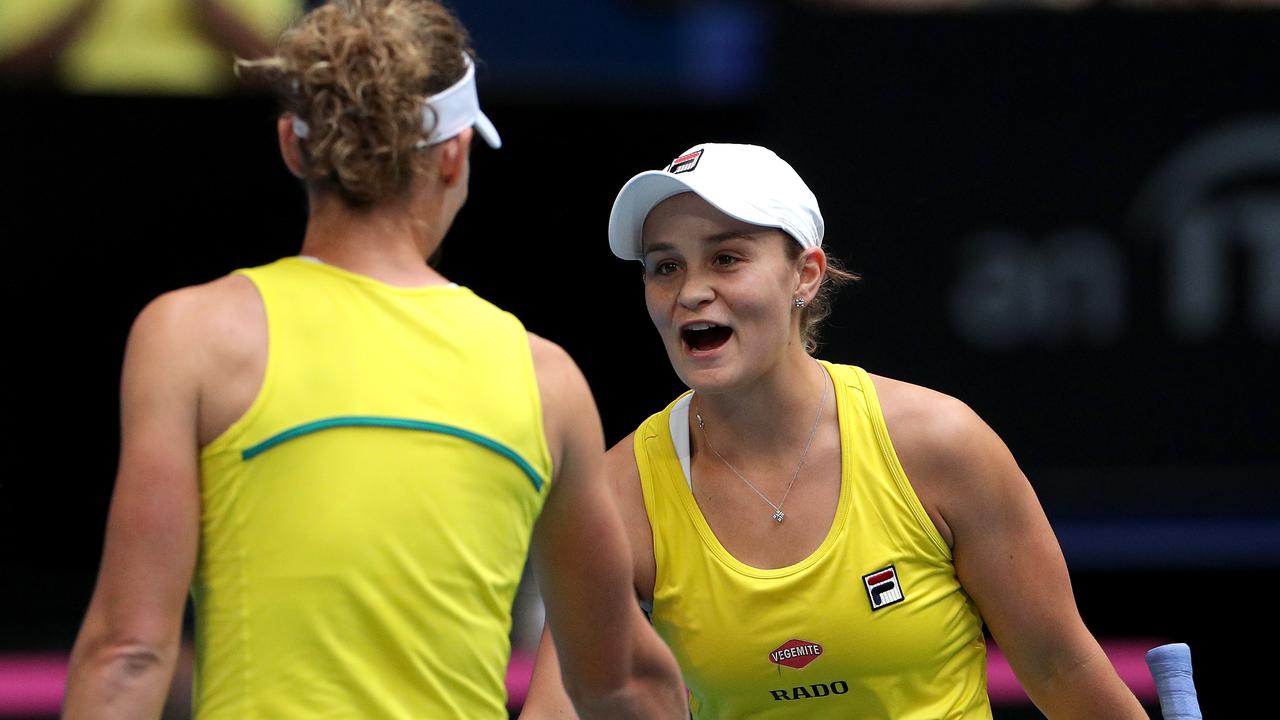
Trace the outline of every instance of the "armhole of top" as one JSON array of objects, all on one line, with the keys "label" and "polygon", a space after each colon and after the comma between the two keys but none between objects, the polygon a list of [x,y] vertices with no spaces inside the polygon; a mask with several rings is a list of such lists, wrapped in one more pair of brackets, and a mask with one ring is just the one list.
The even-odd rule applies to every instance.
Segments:
[{"label": "armhole of top", "polygon": [[879,399],[872,378],[861,368],[853,368],[856,374],[858,383],[861,387],[869,415],[883,459],[893,478],[901,497],[907,504],[921,529],[946,560],[952,560],[952,553],[932,519],[928,514],[908,478],[892,443]]},{"label": "armhole of top", "polygon": [[646,611],[646,615],[652,616],[654,601],[662,584],[664,561],[658,534],[659,527],[655,522],[657,511],[657,502],[654,485],[655,480],[649,460],[647,444],[654,436],[652,429],[653,422],[651,417],[638,427],[633,435],[632,448],[632,458],[635,463],[645,511],[646,521],[649,525],[651,546],[654,562],[653,587]]},{"label": "armhole of top", "polygon": [[[663,411],[647,418],[637,429],[633,436],[633,455],[641,487],[647,522],[649,526],[655,567],[653,597],[657,597],[658,589],[662,587],[665,567],[663,545],[659,540],[660,524],[656,521],[659,514],[656,483],[661,481],[650,453],[654,449],[649,443],[657,443],[663,452],[673,451],[679,459],[686,482],[690,482],[688,415],[692,391],[686,391]],[[647,611],[652,614],[652,603]]]},{"label": "armhole of top", "polygon": [[200,457],[203,458],[227,451],[246,443],[239,443],[245,434],[246,429],[260,413],[274,386],[274,368],[275,364],[273,348],[272,318],[266,295],[257,275],[260,268],[234,270],[231,274],[241,276],[247,279],[257,294],[262,309],[266,333],[266,352],[262,380],[254,398],[243,414],[233,422],[221,433],[200,450]]},{"label": "armhole of top", "polygon": [[534,466],[543,473],[543,493],[548,492],[554,477],[555,469],[546,432],[543,399],[534,361],[529,332],[514,314],[506,313],[518,330],[518,336],[523,345],[524,371],[526,381],[531,389],[529,394],[532,416],[535,427],[534,435],[535,449],[539,456],[534,459]]},{"label": "armhole of top", "polygon": [[[635,462],[647,519],[652,533],[654,516],[656,512],[656,499],[654,495],[653,478],[649,467],[646,444],[651,435],[649,431],[650,422],[646,421],[633,433],[632,454]],[[657,548],[656,534],[653,534],[654,539],[655,561]]]}]

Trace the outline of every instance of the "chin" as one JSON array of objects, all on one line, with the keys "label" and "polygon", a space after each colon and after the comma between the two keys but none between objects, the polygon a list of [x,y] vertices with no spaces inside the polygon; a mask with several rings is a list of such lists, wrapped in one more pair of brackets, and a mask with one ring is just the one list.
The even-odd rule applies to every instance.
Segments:
[{"label": "chin", "polygon": [[701,392],[705,394],[714,394],[728,390],[734,387],[740,379],[740,374],[733,368],[720,365],[712,367],[693,367],[685,363],[672,363],[676,373],[685,386],[697,392]]}]

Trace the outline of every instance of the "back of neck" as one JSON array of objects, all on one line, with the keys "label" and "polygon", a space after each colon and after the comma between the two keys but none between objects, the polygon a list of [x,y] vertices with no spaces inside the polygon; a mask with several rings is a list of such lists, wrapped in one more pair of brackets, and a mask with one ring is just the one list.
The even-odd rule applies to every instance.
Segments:
[{"label": "back of neck", "polygon": [[425,222],[415,217],[407,203],[385,203],[366,209],[351,209],[337,198],[314,198],[301,253],[331,265],[372,278],[391,285],[406,287],[447,284],[447,279],[426,264],[426,259],[438,246],[443,238]]}]

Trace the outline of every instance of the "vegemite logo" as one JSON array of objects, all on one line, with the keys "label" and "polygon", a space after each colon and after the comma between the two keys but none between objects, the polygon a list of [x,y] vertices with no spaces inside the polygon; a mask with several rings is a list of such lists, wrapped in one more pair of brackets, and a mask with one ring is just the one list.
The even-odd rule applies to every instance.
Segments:
[{"label": "vegemite logo", "polygon": [[772,651],[769,655],[769,659],[772,663],[798,669],[806,666],[822,654],[823,649],[820,644],[798,639],[792,639]]},{"label": "vegemite logo", "polygon": [[903,601],[904,597],[894,566],[892,565],[862,576],[870,601],[872,611]]},{"label": "vegemite logo", "polygon": [[699,149],[674,159],[668,169],[669,173],[676,174],[691,171],[695,169],[703,153],[703,149]]}]

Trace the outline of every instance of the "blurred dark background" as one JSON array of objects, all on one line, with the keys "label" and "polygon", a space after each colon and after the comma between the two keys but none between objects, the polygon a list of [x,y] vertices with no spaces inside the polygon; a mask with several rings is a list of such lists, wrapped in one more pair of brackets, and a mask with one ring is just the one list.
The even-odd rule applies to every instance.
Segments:
[{"label": "blurred dark background", "polygon": [[[452,5],[475,35],[483,103],[506,141],[501,151],[474,151],[471,197],[444,246],[440,269],[569,349],[593,385],[611,444],[681,391],[643,308],[639,266],[614,259],[604,231],[614,193],[636,171],[661,167],[687,147],[709,140],[764,144],[792,163],[817,194],[826,218],[828,250],[865,277],[838,300],[820,356],[935,388],[964,399],[1004,437],[1033,482],[1062,542],[1084,618],[1099,638],[1189,642],[1203,709],[1210,718],[1261,716],[1269,667],[1250,658],[1277,638],[1274,591],[1280,552],[1280,12],[1266,8],[1132,3],[946,3],[554,2],[527,4],[459,0]],[[305,220],[304,196],[277,158],[271,100],[217,78],[176,89],[131,74],[85,79],[66,61],[3,65],[28,43],[13,30],[16,0],[0,2],[0,115],[0,244],[6,255],[5,460],[0,492],[0,655],[54,657],[69,650],[94,582],[118,445],[117,385],[124,340],[134,314],[160,292],[297,252]],[[1015,702],[997,706],[997,718],[1038,717]]]}]

